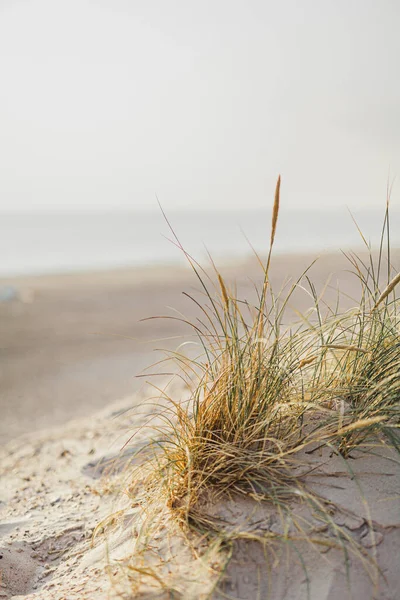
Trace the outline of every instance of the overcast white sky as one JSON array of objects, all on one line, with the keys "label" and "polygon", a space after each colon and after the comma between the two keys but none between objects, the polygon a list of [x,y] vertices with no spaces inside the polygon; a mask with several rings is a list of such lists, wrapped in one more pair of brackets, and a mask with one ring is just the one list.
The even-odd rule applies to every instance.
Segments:
[{"label": "overcast white sky", "polygon": [[[155,208],[155,193],[166,208],[257,208],[271,203],[277,173],[282,173],[284,206],[326,207],[346,204],[352,207],[382,205],[389,169],[392,179],[400,173],[400,0],[42,0],[0,0],[0,209],[65,208]],[[393,204],[400,205],[400,183],[394,189]]]}]

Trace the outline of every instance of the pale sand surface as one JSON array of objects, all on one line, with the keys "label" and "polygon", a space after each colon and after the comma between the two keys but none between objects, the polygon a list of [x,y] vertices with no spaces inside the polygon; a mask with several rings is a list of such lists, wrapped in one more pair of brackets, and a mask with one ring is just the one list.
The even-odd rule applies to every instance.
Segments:
[{"label": "pale sand surface", "polygon": [[[121,403],[116,403],[110,410],[79,421],[71,422],[59,428],[36,434],[29,434],[11,442],[1,448],[0,539],[0,598],[73,599],[101,599],[109,597],[110,581],[107,572],[106,547],[103,540],[93,561],[89,557],[93,550],[92,537],[97,524],[115,510],[122,488],[117,483],[116,488],[99,478],[101,470],[97,471],[97,462],[102,456],[118,454],[122,444],[120,426],[113,421],[114,412],[121,409]],[[123,539],[134,539],[131,535]],[[84,558],[88,564],[83,566]]]},{"label": "pale sand surface", "polygon": [[[151,409],[125,412],[129,408],[143,406],[144,396],[137,395],[114,404],[94,415],[39,434],[28,434],[8,443],[0,452],[1,475],[0,510],[0,598],[19,600],[102,600],[119,597],[129,599],[172,598],[167,592],[163,594],[156,580],[144,581],[133,571],[132,590],[120,578],[120,563],[135,553],[135,543],[148,507],[122,493],[129,482],[129,448],[135,449],[147,440],[148,431],[140,431],[122,453],[122,448],[136,426],[146,422]],[[305,481],[321,495],[332,501],[331,518],[355,544],[353,551],[345,552],[314,513],[301,503],[292,503],[293,513],[311,537],[324,536],[326,547],[295,540],[299,533],[290,517],[283,517],[269,506],[233,495],[215,503],[212,494],[203,500],[202,512],[219,520],[227,531],[241,527],[249,536],[235,543],[232,558],[218,589],[213,590],[215,577],[205,561],[196,560],[184,538],[164,516],[156,534],[149,539],[149,552],[137,561],[140,566],[157,564],[157,577],[177,591],[173,597],[191,600],[215,599],[328,600],[397,600],[400,596],[400,573],[398,567],[400,548],[400,467],[397,454],[389,449],[379,448],[373,457],[356,453],[351,461],[316,452],[305,458],[314,470]],[[263,546],[252,540],[253,536],[284,532],[294,535],[294,542]],[[117,510],[116,523],[106,526],[104,532],[95,528]],[[361,561],[358,549],[369,554],[369,560]],[[179,398],[179,387],[172,394]]]}]

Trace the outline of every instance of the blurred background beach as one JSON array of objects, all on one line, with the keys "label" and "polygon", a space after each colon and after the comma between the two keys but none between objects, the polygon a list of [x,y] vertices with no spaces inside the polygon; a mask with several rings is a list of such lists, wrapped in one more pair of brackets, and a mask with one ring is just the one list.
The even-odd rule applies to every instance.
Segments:
[{"label": "blurred background beach", "polygon": [[[191,328],[174,318],[194,319],[199,316],[195,305],[182,292],[199,297],[200,285],[189,268],[183,251],[178,248],[161,213],[111,213],[3,214],[0,220],[0,241],[2,261],[0,273],[0,376],[2,415],[0,436],[3,443],[19,434],[44,428],[91,414],[108,403],[139,390],[147,379],[159,385],[159,379],[144,376],[148,367],[165,356],[164,350],[174,350],[191,338]],[[363,250],[360,234],[347,212],[283,211],[279,223],[277,240],[271,274],[272,284],[276,293],[288,281],[293,281],[315,258],[319,257],[310,274],[319,291],[328,283],[324,298],[334,303],[339,285],[346,305],[351,306],[359,291],[356,278],[346,271],[351,266],[337,248]],[[260,256],[265,256],[269,241],[270,213],[265,211],[172,213],[168,217],[184,248],[210,272],[208,250],[231,286],[237,284],[239,298],[254,300],[254,282],[261,282],[262,272],[246,239],[245,233]],[[377,247],[384,212],[370,210],[356,215],[361,226]],[[306,310],[311,304],[310,297],[299,289],[292,302],[298,310]],[[392,221],[394,244],[399,246],[400,220],[395,212]],[[149,371],[170,372],[173,367],[167,364]],[[174,319],[141,320],[166,314]],[[399,256],[395,251],[392,259],[397,265]]]},{"label": "blurred background beach", "polygon": [[[328,295],[334,300],[338,283],[347,295],[348,306],[358,291],[341,250],[363,250],[363,241],[348,211],[352,213],[367,241],[378,246],[389,189],[391,197],[391,244],[400,248],[400,209],[397,179],[400,163],[400,85],[395,75],[400,48],[398,4],[392,1],[319,3],[314,1],[277,3],[252,0],[247,2],[87,0],[17,2],[6,0],[0,3],[0,343],[0,444],[17,435],[83,416],[140,388],[142,370],[163,355],[156,348],[175,348],[186,339],[187,327],[175,320],[140,321],[144,318],[163,314],[195,317],[195,307],[181,292],[191,293],[198,288],[157,201],[186,251],[207,266],[209,252],[232,284],[237,279],[239,294],[250,299],[255,281],[262,277],[248,241],[263,256],[267,252],[274,187],[279,172],[282,176],[282,199],[271,277],[276,289],[299,274],[317,255],[322,256],[310,272],[320,290],[329,279]],[[307,309],[307,295],[296,298],[299,310]]]}]

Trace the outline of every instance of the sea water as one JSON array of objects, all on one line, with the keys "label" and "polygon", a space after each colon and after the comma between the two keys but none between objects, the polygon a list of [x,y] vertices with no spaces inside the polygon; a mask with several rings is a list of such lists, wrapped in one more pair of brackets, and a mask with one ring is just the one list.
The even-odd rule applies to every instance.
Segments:
[{"label": "sea water", "polygon": [[[168,223],[160,211],[126,212],[38,212],[0,213],[0,272],[1,276],[105,269],[138,265],[148,265],[184,262],[184,256],[179,244],[199,261],[205,260],[208,251],[217,261],[247,256],[252,252],[249,242],[260,254],[265,254],[269,247],[271,214],[267,210],[237,211],[174,211],[168,212]],[[343,208],[328,210],[282,210],[279,216],[274,251],[278,253],[304,252],[319,253],[325,250],[359,250],[364,243],[348,211]],[[384,214],[384,207],[380,210],[356,210],[354,216],[367,241],[375,245],[379,244]],[[400,246],[400,211],[391,211],[391,246]]]}]

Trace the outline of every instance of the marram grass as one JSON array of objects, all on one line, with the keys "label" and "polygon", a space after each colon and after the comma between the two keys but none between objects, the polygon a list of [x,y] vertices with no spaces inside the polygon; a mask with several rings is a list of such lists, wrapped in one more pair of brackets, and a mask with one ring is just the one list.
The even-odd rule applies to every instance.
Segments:
[{"label": "marram grass", "polygon": [[[194,259],[186,255],[201,284],[206,300],[201,306],[203,320],[192,325],[203,349],[201,357],[195,360],[179,355],[180,374],[190,380],[192,391],[190,401],[184,405],[171,398],[153,481],[162,481],[168,505],[186,520],[203,490],[211,486],[217,491],[233,490],[278,503],[290,497],[297,488],[293,468],[299,451],[317,440],[335,445],[345,457],[353,448],[371,439],[371,435],[382,434],[396,445],[400,407],[400,343],[395,292],[400,275],[392,273],[389,245],[387,251],[387,279],[381,291],[384,236],[389,237],[389,210],[386,211],[380,251],[376,260],[368,246],[369,265],[354,255],[348,257],[361,286],[361,301],[354,309],[343,314],[330,310],[325,318],[320,311],[319,301],[306,272],[302,277],[307,278],[313,293],[316,320],[283,328],[282,324],[287,304],[299,280],[285,297],[275,296],[270,285],[269,272],[279,213],[281,177],[277,180],[272,215],[270,245],[267,260],[263,268],[263,280],[258,293],[258,305],[251,305],[233,295],[214,264],[215,280],[209,280]],[[318,425],[304,427],[316,415]]]},{"label": "marram grass", "polygon": [[189,261],[198,276],[208,303],[202,306],[203,320],[194,326],[203,350],[201,359],[179,358],[182,375],[192,378],[196,373],[196,381],[189,402],[183,405],[171,400],[162,446],[152,480],[162,482],[168,505],[179,515],[187,520],[203,491],[211,487],[218,492],[233,491],[247,493],[279,503],[290,496],[295,485],[290,466],[296,450],[304,446],[304,437],[301,425],[306,413],[314,408],[306,389],[308,370],[313,367],[314,358],[310,358],[315,336],[300,325],[290,330],[282,331],[282,320],[285,308],[294,287],[284,299],[275,297],[270,287],[269,274],[271,255],[278,219],[280,196],[280,177],[277,183],[272,217],[271,242],[257,306],[252,306],[232,295],[222,276],[214,266],[218,285],[214,287],[203,276],[197,264],[188,256]]},{"label": "marram grass", "polygon": [[[198,358],[190,358],[178,351],[173,357],[179,366],[179,377],[186,382],[191,395],[185,403],[162,392],[163,402],[154,431],[153,457],[131,477],[142,482],[144,504],[152,515],[150,522],[158,522],[156,515],[166,515],[186,531],[196,531],[209,540],[208,533],[215,535],[207,547],[211,553],[218,547],[219,556],[236,539],[246,538],[249,534],[239,529],[227,536],[202,509],[202,500],[211,490],[214,499],[238,494],[271,505],[281,515],[290,514],[292,502],[300,499],[319,514],[325,528],[331,530],[331,539],[311,534],[297,521],[295,539],[303,535],[312,545],[337,544],[361,556],[364,561],[369,560],[346,532],[331,520],[329,502],[306,489],[300,474],[306,466],[304,455],[308,448],[328,448],[346,458],[359,446],[365,450],[378,443],[389,443],[400,451],[400,335],[396,291],[400,276],[392,268],[389,238],[389,210],[387,206],[379,251],[376,257],[367,243],[368,263],[352,253],[347,257],[360,286],[360,302],[351,310],[340,314],[338,306],[321,313],[321,302],[306,271],[286,294],[275,295],[270,284],[269,273],[279,214],[281,181],[278,177],[273,206],[269,249],[265,263],[257,256],[263,271],[262,283],[257,291],[257,302],[252,304],[235,296],[213,262],[214,277],[209,277],[197,262],[185,252],[172,229],[176,244],[184,253],[200,284],[204,300],[196,303],[202,316],[191,326],[201,348]],[[306,317],[288,327],[284,326],[286,309],[293,292],[303,279],[308,282],[313,300],[313,319]],[[151,576],[143,564],[130,567],[138,574]],[[278,534],[267,534],[260,542],[272,545]],[[147,549],[148,537],[141,549]]]}]

